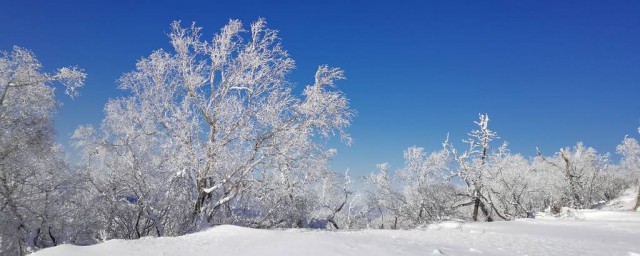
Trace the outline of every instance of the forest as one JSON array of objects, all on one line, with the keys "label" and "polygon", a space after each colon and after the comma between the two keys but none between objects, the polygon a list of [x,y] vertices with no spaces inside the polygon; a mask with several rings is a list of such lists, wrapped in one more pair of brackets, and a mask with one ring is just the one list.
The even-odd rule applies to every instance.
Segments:
[{"label": "forest", "polygon": [[[232,20],[214,35],[203,35],[199,26],[172,22],[168,35],[171,48],[154,51],[136,63],[135,69],[125,73],[116,84],[126,95],[104,103],[104,116],[99,126],[85,125],[77,127],[71,139],[81,156],[78,162],[70,161],[62,147],[56,143],[53,121],[60,104],[54,92],[60,88],[70,97],[79,97],[87,75],[81,67],[64,67],[48,73],[30,50],[16,46],[0,54],[0,255],[21,255],[62,244],[89,245],[112,239],[136,239],[148,236],[180,236],[224,224],[263,229],[286,228],[335,229],[409,229],[446,220],[458,220],[486,222],[533,218],[539,212],[558,213],[563,208],[590,209],[616,198],[624,191],[640,184],[640,146],[634,135],[621,134],[615,157],[578,142],[554,152],[540,152],[530,157],[514,153],[490,126],[489,114],[480,114],[463,142],[444,138],[439,150],[430,153],[418,145],[404,150],[404,165],[394,169],[382,162],[367,176],[354,176],[343,170],[333,170],[329,164],[337,152],[324,142],[335,139],[349,146],[353,141],[347,129],[357,116],[346,95],[337,88],[346,73],[338,67],[319,65],[313,83],[297,91],[287,77],[297,66],[282,45],[277,30],[268,28],[264,19],[259,19],[246,27],[240,20]],[[639,191],[634,209],[640,207]]]}]

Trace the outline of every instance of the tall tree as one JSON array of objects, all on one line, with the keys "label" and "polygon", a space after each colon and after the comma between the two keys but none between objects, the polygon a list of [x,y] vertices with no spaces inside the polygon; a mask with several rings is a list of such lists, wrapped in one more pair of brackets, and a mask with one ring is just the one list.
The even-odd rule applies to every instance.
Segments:
[{"label": "tall tree", "polygon": [[[174,21],[170,35],[171,51],[159,50],[138,62],[136,70],[126,74],[120,80],[120,87],[132,93],[128,98],[112,100],[105,109],[106,117],[97,142],[114,150],[118,147],[131,157],[133,163],[149,163],[149,153],[162,157],[150,165],[132,165],[111,171],[117,175],[134,170],[162,177],[176,187],[156,186],[153,191],[176,191],[187,203],[180,204],[182,213],[188,210],[194,226],[229,222],[235,215],[252,216],[246,211],[236,209],[249,200],[248,195],[267,196],[256,192],[260,186],[273,185],[275,178],[282,177],[270,196],[279,197],[273,193],[283,190],[296,191],[307,182],[318,181],[333,153],[321,141],[337,135],[348,144],[352,140],[344,130],[350,123],[354,113],[349,107],[347,98],[335,88],[335,81],[345,78],[342,70],[323,65],[317,69],[315,83],[304,88],[302,97],[296,97],[286,76],[295,68],[294,62],[280,44],[277,31],[267,28],[265,19],[259,19],[246,31],[239,20],[232,20],[210,41],[201,40],[201,28],[192,25],[186,29]],[[158,142],[141,151],[123,145],[142,137],[141,143],[152,139]],[[91,141],[90,129],[85,127],[78,131],[78,140],[83,145],[94,145],[83,142]],[[82,146],[87,161],[94,150],[94,146]],[[98,165],[103,165],[110,160],[104,159]]]}]

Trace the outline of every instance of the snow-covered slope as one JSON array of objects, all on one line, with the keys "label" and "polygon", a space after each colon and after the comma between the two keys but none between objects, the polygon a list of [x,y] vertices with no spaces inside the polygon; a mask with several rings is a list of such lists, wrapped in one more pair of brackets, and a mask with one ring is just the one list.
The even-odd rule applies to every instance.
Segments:
[{"label": "snow-covered slope", "polygon": [[640,213],[628,212],[596,211],[581,211],[583,218],[570,220],[547,217],[506,222],[482,223],[463,223],[449,222],[431,225],[419,230],[400,231],[394,230],[332,231],[296,230],[258,230],[233,226],[219,226],[200,233],[176,237],[149,238],[137,240],[111,240],[101,244],[85,247],[64,245],[39,251],[33,255],[41,256],[110,255],[271,255],[418,255],[640,255]]}]

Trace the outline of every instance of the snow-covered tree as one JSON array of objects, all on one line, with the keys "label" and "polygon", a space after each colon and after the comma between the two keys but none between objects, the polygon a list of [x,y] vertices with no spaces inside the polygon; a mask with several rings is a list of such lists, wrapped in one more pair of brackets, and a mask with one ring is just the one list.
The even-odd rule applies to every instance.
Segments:
[{"label": "snow-covered tree", "polygon": [[63,199],[73,192],[73,179],[58,145],[54,142],[53,123],[53,116],[58,105],[55,99],[53,83],[63,84],[66,93],[72,96],[78,95],[76,89],[82,86],[85,76],[82,70],[72,67],[59,68],[55,73],[42,72],[42,66],[31,51],[15,46],[11,52],[1,52],[0,61],[0,254],[13,255],[20,255],[39,248],[51,246],[66,241],[65,225],[72,215],[68,213],[68,201]]},{"label": "snow-covered tree", "polygon": [[476,124],[479,128],[472,131],[464,142],[469,145],[469,149],[461,153],[449,142],[447,146],[455,161],[455,167],[449,178],[452,182],[463,183],[464,190],[456,195],[460,197],[465,201],[455,207],[472,206],[472,220],[477,221],[481,211],[487,221],[493,221],[495,215],[504,220],[512,220],[519,217],[525,217],[541,207],[535,199],[541,197],[542,192],[535,181],[540,175],[534,171],[530,164],[530,161],[520,155],[509,153],[506,141],[500,147],[492,148],[492,142],[497,138],[497,133],[488,128],[489,116],[480,114]]},{"label": "snow-covered tree", "polygon": [[174,225],[169,219],[182,219],[180,208],[171,208],[177,204],[188,204],[189,201],[180,196],[182,192],[177,184],[181,181],[172,164],[175,148],[166,148],[171,141],[164,132],[153,129],[153,116],[130,99],[111,100],[105,107],[106,116],[102,125],[102,133],[99,133],[89,126],[84,126],[76,130],[74,134],[78,146],[82,148],[85,161],[83,172],[88,178],[87,194],[93,197],[92,201],[99,202],[100,208],[93,218],[101,222],[101,239],[116,238],[137,238],[151,234],[161,236],[165,234],[165,230],[170,234],[184,233],[182,225]]},{"label": "snow-covered tree", "polygon": [[469,145],[468,150],[461,153],[451,144],[447,145],[457,164],[457,169],[451,172],[451,179],[459,178],[466,186],[466,192],[459,195],[471,200],[459,206],[473,205],[472,219],[477,222],[480,209],[485,216],[487,221],[492,221],[493,219],[491,212],[495,210],[490,200],[487,195],[487,189],[484,183],[485,177],[483,177],[487,171],[486,161],[491,153],[490,143],[497,138],[497,134],[488,128],[489,116],[480,114],[479,121],[474,123],[480,128],[469,133],[469,139],[463,141]]},{"label": "snow-covered tree", "polygon": [[562,175],[564,183],[562,194],[564,195],[560,202],[561,206],[567,206],[577,208],[587,208],[603,200],[606,201],[618,196],[625,185],[616,172],[610,163],[609,154],[598,154],[595,149],[591,147],[586,147],[583,143],[579,142],[572,148],[567,147],[560,150],[555,156],[548,158],[544,157],[539,152],[539,155],[548,166],[543,168],[554,170]]},{"label": "snow-covered tree", "polygon": [[486,162],[486,173],[483,177],[483,183],[486,189],[485,194],[496,214],[505,219],[510,220],[517,218],[522,218],[530,216],[535,212],[545,208],[539,203],[544,194],[544,190],[539,185],[538,179],[549,179],[544,177],[540,173],[533,169],[529,160],[518,154],[513,154],[508,151],[505,144],[494,154],[490,154]]},{"label": "snow-covered tree", "polygon": [[617,152],[623,157],[621,161],[621,165],[625,170],[630,172],[637,179],[638,183],[638,192],[636,198],[636,203],[634,207],[635,211],[640,209],[640,146],[637,140],[631,137],[625,137],[622,143],[617,146]]},{"label": "snow-covered tree", "polygon": [[380,215],[380,226],[392,228],[410,228],[415,226],[445,219],[453,216],[453,206],[455,202],[455,187],[446,180],[445,176],[449,171],[451,154],[445,149],[427,154],[423,148],[411,147],[404,152],[405,165],[390,175],[387,164],[378,165],[379,173],[370,175],[367,180],[371,187],[369,194],[372,198],[370,209],[377,210]]},{"label": "snow-covered tree", "polygon": [[[322,141],[337,135],[348,144],[351,140],[345,129],[355,113],[349,108],[347,98],[335,88],[335,81],[345,78],[342,70],[322,65],[317,69],[314,83],[303,90],[302,97],[296,97],[286,76],[295,68],[294,62],[280,44],[277,31],[267,28],[265,19],[258,19],[246,31],[240,21],[232,20],[210,41],[202,40],[200,28],[193,25],[187,28],[174,21],[169,36],[173,49],[156,51],[139,61],[135,70],[120,78],[120,87],[130,93],[129,97],[111,100],[105,109],[106,117],[99,132],[82,132],[96,130],[91,128],[81,128],[77,133],[78,142],[85,155],[85,167],[102,172],[105,182],[123,190],[110,197],[111,203],[132,195],[140,217],[153,212],[156,217],[144,218],[156,230],[160,227],[157,223],[174,223],[187,226],[171,233],[182,233],[201,226],[240,221],[244,223],[259,221],[260,225],[275,226],[276,218],[271,223],[261,219],[273,217],[276,211],[283,216],[300,213],[284,209],[303,211],[314,202],[303,198],[312,193],[305,186],[320,180],[329,171],[326,166],[334,151],[325,147]],[[89,161],[97,145],[100,149],[97,154],[104,154],[97,163]],[[122,181],[137,177],[128,189],[108,176]],[[177,215],[172,217],[163,217],[162,212]],[[184,224],[183,220],[190,220],[192,226]],[[136,223],[138,217],[131,220]]]},{"label": "snow-covered tree", "polygon": [[404,204],[402,200],[403,195],[398,191],[397,186],[394,184],[393,175],[388,172],[390,167],[388,163],[376,164],[378,171],[379,172],[370,174],[364,181],[372,187],[367,190],[368,201],[367,204],[368,215],[373,218],[373,228],[397,228],[398,217],[397,215]]}]

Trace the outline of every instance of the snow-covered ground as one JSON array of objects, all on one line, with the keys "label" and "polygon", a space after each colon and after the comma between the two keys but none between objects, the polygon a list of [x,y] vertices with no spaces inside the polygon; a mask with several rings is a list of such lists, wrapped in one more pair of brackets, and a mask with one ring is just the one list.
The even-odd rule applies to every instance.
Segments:
[{"label": "snow-covered ground", "polygon": [[580,219],[572,218],[566,219],[544,216],[534,219],[526,219],[509,222],[479,223],[466,223],[448,222],[431,225],[419,230],[400,231],[396,230],[328,231],[300,230],[260,230],[231,226],[219,226],[199,233],[176,237],[151,238],[136,240],[111,240],[101,244],[85,247],[64,245],[39,251],[34,255],[45,256],[104,255],[276,255],[436,255],[640,255],[640,213],[589,210],[580,212]]}]

